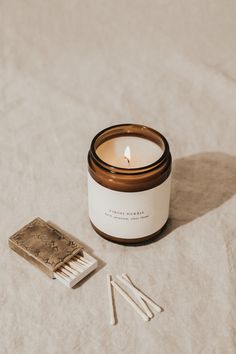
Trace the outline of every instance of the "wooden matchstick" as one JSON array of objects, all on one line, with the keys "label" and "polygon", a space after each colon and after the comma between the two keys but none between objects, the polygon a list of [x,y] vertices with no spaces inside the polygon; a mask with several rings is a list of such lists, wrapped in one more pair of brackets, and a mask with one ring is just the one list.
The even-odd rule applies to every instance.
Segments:
[{"label": "wooden matchstick", "polygon": [[93,263],[87,259],[86,258],[82,256],[77,256],[76,254],[76,258],[77,258],[87,265],[91,265]]},{"label": "wooden matchstick", "polygon": [[85,264],[80,260],[78,259],[75,261],[80,264],[82,268],[83,267],[85,269],[89,266]]},{"label": "wooden matchstick", "polygon": [[107,280],[108,296],[109,305],[110,315],[110,323],[111,325],[115,325],[116,321],[115,322],[114,306],[112,294],[111,279],[111,275],[109,274],[107,274]]},{"label": "wooden matchstick", "polygon": [[77,256],[76,254],[75,258],[79,260],[85,264],[85,265],[90,264],[92,263],[88,261],[88,260],[81,256]]},{"label": "wooden matchstick", "polygon": [[87,268],[89,265],[89,264],[80,259],[77,259],[77,263],[78,262],[82,265]]},{"label": "wooden matchstick", "polygon": [[84,271],[85,270],[81,267],[80,266],[78,263],[71,261],[68,262],[69,266],[70,266],[79,271],[80,273]]},{"label": "wooden matchstick", "polygon": [[162,310],[160,306],[158,305],[152,300],[142,292],[133,285],[132,285],[125,279],[118,275],[117,278],[124,284],[132,290],[136,292],[137,292],[137,294],[151,306],[158,312],[162,312]]},{"label": "wooden matchstick", "polygon": [[145,321],[149,321],[149,318],[146,313],[143,312],[143,311],[132,299],[115,281],[111,281],[111,283],[114,287],[120,294],[133,308],[142,318]]},{"label": "wooden matchstick", "polygon": [[128,274],[122,274],[122,277],[128,281],[133,287],[133,292],[135,296],[139,302],[143,309],[146,313],[150,319],[153,318],[154,315],[153,314],[150,310],[146,303],[142,298],[135,290],[135,288],[132,282],[128,276],[126,275]]},{"label": "wooden matchstick", "polygon": [[57,270],[57,273],[63,278],[68,281],[68,279],[69,277],[60,270]]},{"label": "wooden matchstick", "polygon": [[80,265],[77,259],[75,258],[73,258],[69,260],[69,262],[73,262],[73,263],[78,265],[79,267]]},{"label": "wooden matchstick", "polygon": [[77,256],[77,254],[75,257],[76,259],[81,261],[81,262],[85,263],[81,256]]},{"label": "wooden matchstick", "polygon": [[59,269],[61,269],[61,271],[69,277],[71,278],[73,275],[71,272],[64,268],[66,267],[63,266]]},{"label": "wooden matchstick", "polygon": [[90,265],[94,264],[92,263],[94,262],[92,262],[86,258],[84,257],[82,257],[84,261],[85,262]]},{"label": "wooden matchstick", "polygon": [[68,278],[67,277],[63,277],[65,276],[59,271],[56,272],[57,274],[58,275],[62,278],[66,280],[68,280]]},{"label": "wooden matchstick", "polygon": [[79,272],[75,270],[71,267],[65,264],[64,263],[64,268],[71,272],[72,273],[77,276],[79,273]]},{"label": "wooden matchstick", "polygon": [[75,277],[74,276],[73,274],[63,267],[61,267],[62,272],[69,276],[71,278]]}]

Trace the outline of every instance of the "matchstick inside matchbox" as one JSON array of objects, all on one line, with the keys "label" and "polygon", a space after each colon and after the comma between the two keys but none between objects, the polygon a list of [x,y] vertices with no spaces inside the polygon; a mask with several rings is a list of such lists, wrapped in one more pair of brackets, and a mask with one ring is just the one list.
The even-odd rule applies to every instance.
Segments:
[{"label": "matchstick inside matchbox", "polygon": [[97,268],[97,260],[87,253],[81,245],[76,239],[73,239],[66,233],[57,229],[50,224],[39,218],[37,218],[25,226],[9,238],[9,246],[12,249],[50,277],[58,280],[68,287],[72,287]]},{"label": "matchstick inside matchbox", "polygon": [[83,251],[79,254],[77,254],[66,263],[64,264],[58,269],[54,272],[54,277],[60,281],[66,286],[71,288],[84,278],[94,270],[97,268],[97,260],[95,259],[85,251]]}]

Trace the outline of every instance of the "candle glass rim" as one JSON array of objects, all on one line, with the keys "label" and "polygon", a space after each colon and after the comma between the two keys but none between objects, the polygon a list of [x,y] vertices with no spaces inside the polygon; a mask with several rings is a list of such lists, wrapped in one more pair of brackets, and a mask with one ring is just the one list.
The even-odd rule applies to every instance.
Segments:
[{"label": "candle glass rim", "polygon": [[[169,154],[169,145],[165,137],[158,131],[145,125],[138,124],[134,123],[124,123],[110,126],[102,130],[96,134],[91,143],[90,150],[95,160],[99,163],[100,167],[107,171],[111,173],[120,174],[130,174],[134,175],[148,172],[153,170],[160,166],[165,161]],[[96,151],[98,147],[107,141],[116,138],[123,136],[134,136],[142,138],[153,142],[161,148],[163,152],[161,156],[156,160],[152,163],[147,165],[134,168],[129,168],[112,165],[106,162],[99,157]],[[108,132],[120,128],[124,128],[128,131],[118,132],[113,136],[103,140],[97,147],[96,144],[97,140]],[[156,136],[157,140],[150,139],[149,137],[144,134],[149,131],[154,136]],[[135,127],[137,130],[140,129],[140,133],[129,131],[127,129],[130,125],[130,128]],[[163,145],[162,147],[157,143],[161,141]]]}]

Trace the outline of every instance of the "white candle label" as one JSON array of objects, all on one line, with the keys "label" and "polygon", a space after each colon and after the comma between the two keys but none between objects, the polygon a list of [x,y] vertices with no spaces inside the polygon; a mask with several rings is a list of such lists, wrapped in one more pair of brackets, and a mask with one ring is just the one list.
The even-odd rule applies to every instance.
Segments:
[{"label": "white candle label", "polygon": [[151,235],[161,229],[167,221],[169,213],[170,188],[171,176],[170,176],[160,185],[151,189],[139,192],[125,192],[115,191],[102,186],[98,183],[88,174],[88,189],[89,217],[93,224],[101,231],[113,237],[130,239],[135,238],[139,238]]}]

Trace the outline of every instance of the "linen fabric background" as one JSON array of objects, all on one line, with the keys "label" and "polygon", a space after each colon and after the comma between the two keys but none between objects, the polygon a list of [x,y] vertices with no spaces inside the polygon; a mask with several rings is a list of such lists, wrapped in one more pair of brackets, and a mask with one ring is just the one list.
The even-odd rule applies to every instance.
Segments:
[{"label": "linen fabric background", "polygon": [[[0,231],[0,354],[94,354],[99,353],[158,354],[236,354],[236,313],[235,309],[236,281],[236,239],[235,235],[236,183],[235,133],[236,129],[236,4],[234,0],[218,1],[179,1],[145,0],[130,1],[0,0]],[[87,213],[87,153],[91,140],[96,133],[107,126],[125,122],[134,122],[150,126],[162,132],[168,139],[174,159],[170,219],[168,226],[159,241],[140,247],[126,247],[110,243],[97,236],[90,225]],[[57,281],[48,278],[8,248],[8,237],[37,216],[54,223],[87,245],[89,251],[100,259],[98,271],[74,290],[68,289]],[[165,311],[146,324],[119,295],[115,294],[118,323],[113,328],[109,323],[106,277],[107,272],[114,274],[127,272],[138,286],[143,289],[163,307]]]}]

